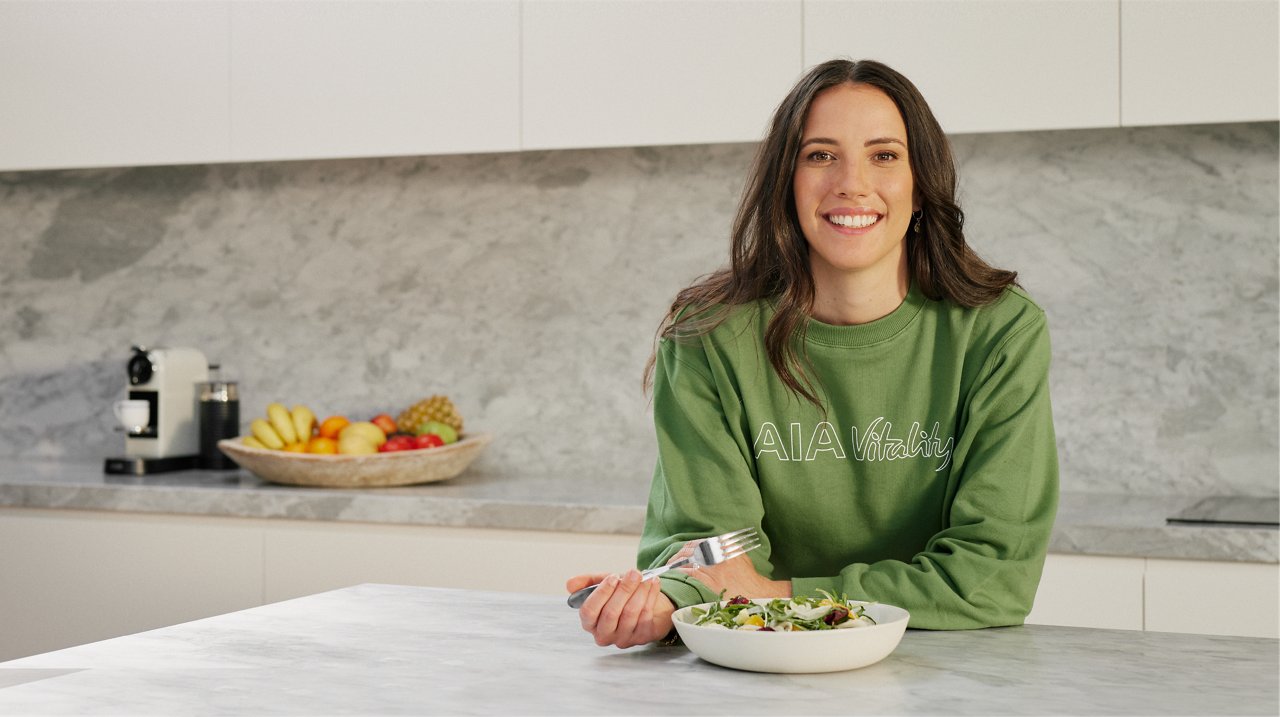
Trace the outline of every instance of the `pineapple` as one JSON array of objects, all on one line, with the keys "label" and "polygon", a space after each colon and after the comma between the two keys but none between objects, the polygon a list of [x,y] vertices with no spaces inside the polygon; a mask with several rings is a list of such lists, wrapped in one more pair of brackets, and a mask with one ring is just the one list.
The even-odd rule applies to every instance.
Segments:
[{"label": "pineapple", "polygon": [[461,434],[463,422],[454,405],[447,396],[439,395],[434,395],[417,402],[407,409],[399,414],[396,420],[397,428],[401,432],[412,433],[423,423],[429,421],[438,421],[451,426]]}]

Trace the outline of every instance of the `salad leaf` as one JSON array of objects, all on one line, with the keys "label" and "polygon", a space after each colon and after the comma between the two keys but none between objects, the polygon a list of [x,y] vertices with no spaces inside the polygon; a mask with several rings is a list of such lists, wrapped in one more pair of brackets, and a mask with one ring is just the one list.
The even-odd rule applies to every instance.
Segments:
[{"label": "salad leaf", "polygon": [[866,604],[854,604],[843,594],[838,598],[820,589],[823,598],[811,597],[776,598],[760,605],[740,595],[725,602],[723,590],[717,601],[706,609],[695,608],[691,611],[695,625],[719,626],[728,629],[764,631],[813,631],[849,628],[876,624],[873,618],[865,613]]}]

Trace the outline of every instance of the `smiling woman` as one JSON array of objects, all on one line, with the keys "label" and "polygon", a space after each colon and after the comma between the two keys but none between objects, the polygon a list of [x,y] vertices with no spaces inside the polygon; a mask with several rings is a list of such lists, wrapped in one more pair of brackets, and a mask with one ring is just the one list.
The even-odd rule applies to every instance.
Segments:
[{"label": "smiling woman", "polygon": [[904,237],[913,212],[918,211],[908,153],[906,128],[894,102],[882,91],[869,85],[848,83],[829,88],[817,96],[808,113],[794,176],[794,194],[797,217],[810,249],[810,266],[816,294],[810,315],[828,324],[845,325],[867,323],[890,313],[905,297],[909,286]]},{"label": "smiling woman", "polygon": [[986,265],[965,242],[954,164],[947,138],[913,83],[877,61],[832,60],[807,72],[778,107],[757,157],[732,230],[729,265],[676,295],[644,377],[652,380],[658,452],[638,566],[658,566],[690,553],[696,540],[748,526],[759,531],[764,545],[750,554],[708,567],[675,569],[646,584],[635,571],[619,576],[583,575],[568,580],[570,591],[604,580],[579,611],[582,624],[601,645],[636,646],[669,634],[674,609],[715,600],[722,591],[755,599],[836,593],[906,608],[913,628],[956,629],[1020,624],[1029,611],[1039,582],[1057,502],[1057,457],[1048,387],[1049,343],[1044,313],[1014,282],[1017,274]]}]

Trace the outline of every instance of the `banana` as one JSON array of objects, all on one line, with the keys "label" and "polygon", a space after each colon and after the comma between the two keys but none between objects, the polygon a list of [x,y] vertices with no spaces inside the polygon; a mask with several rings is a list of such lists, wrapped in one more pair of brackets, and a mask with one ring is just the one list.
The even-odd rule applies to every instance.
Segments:
[{"label": "banana", "polygon": [[267,417],[271,426],[282,440],[284,444],[297,443],[298,439],[293,422],[288,410],[281,403],[272,403],[267,406]]},{"label": "banana", "polygon": [[267,446],[258,439],[253,436],[245,436],[242,440],[242,444],[252,447],[262,449],[267,449]]},{"label": "banana", "polygon": [[268,448],[277,450],[282,449],[285,443],[273,427],[265,419],[255,419],[250,423],[251,434]]},{"label": "banana", "polygon": [[291,411],[292,423],[297,434],[298,441],[304,443],[308,441],[312,435],[312,431],[316,421],[316,417],[310,409],[303,405],[295,405]]}]

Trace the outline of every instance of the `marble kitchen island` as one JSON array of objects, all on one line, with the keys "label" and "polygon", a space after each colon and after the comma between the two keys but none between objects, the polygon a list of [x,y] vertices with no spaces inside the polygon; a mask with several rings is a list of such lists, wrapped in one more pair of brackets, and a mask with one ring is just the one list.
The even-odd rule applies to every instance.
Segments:
[{"label": "marble kitchen island", "polygon": [[622,651],[595,646],[561,597],[365,584],[0,664],[0,714],[194,714],[1074,714],[1276,714],[1278,709],[1277,643],[1275,639],[1204,636],[1043,626],[952,632],[908,631],[898,649],[881,663],[855,671],[809,675],[774,675],[733,671],[702,662],[683,647],[650,646]]}]

